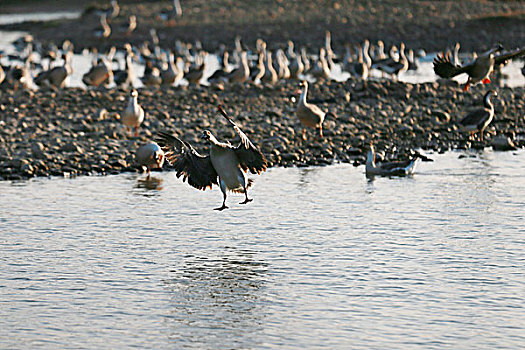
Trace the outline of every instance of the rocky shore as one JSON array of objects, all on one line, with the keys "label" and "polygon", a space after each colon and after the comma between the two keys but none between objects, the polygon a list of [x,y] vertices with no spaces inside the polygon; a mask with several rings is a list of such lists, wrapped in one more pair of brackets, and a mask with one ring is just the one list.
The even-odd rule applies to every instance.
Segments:
[{"label": "rocky shore", "polygon": [[458,148],[482,148],[491,146],[494,141],[510,138],[518,148],[525,146],[525,99],[524,88],[498,88],[499,97],[495,101],[496,114],[494,120],[487,130],[484,141],[467,141],[467,137],[458,131],[455,122],[471,110],[482,105],[482,96],[489,87],[476,86],[468,93],[464,93],[458,84],[450,81],[415,85],[388,81],[369,81],[365,87],[362,81],[351,79],[344,83],[330,82],[311,84],[309,100],[334,113],[337,118],[325,120],[325,137],[321,140],[309,129],[307,141],[302,139],[300,126],[294,113],[299,90],[296,82],[283,82],[273,86],[263,86],[234,84],[224,89],[209,87],[175,87],[163,89],[144,89],[139,91],[139,101],[147,113],[138,137],[129,137],[119,118],[128,100],[128,92],[123,90],[88,90],[73,88],[59,90],[19,91],[1,90],[0,98],[0,180],[17,180],[40,176],[65,176],[111,174],[138,170],[134,160],[134,152],[142,143],[153,140],[158,131],[169,131],[191,143],[203,154],[208,148],[199,138],[202,129],[210,129],[222,140],[236,141],[234,132],[217,113],[217,104],[222,103],[252,141],[260,147],[272,166],[299,166],[324,165],[339,162],[362,164],[365,160],[365,149],[370,140],[389,158],[402,158],[414,149],[441,152]]}]

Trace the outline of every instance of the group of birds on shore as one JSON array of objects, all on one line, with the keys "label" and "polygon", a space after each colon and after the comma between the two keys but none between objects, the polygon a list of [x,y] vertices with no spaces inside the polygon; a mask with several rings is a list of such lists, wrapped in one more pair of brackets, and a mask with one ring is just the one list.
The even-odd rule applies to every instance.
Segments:
[{"label": "group of birds on shore", "polygon": [[[301,94],[297,104],[295,114],[303,129],[302,138],[307,139],[307,129],[314,129],[320,141],[323,137],[323,124],[326,118],[337,118],[334,114],[308,102],[308,78],[313,78],[318,84],[330,78],[337,65],[345,72],[366,82],[371,69],[375,68],[395,78],[410,69],[417,69],[417,60],[413,50],[406,50],[404,43],[392,47],[387,54],[383,42],[379,41],[374,46],[367,40],[353,48],[347,44],[345,55],[339,55],[331,48],[331,32],[326,32],[325,45],[319,49],[317,55],[309,55],[304,47],[297,52],[292,41],[288,41],[286,47],[280,48],[273,53],[262,39],[257,40],[253,50],[248,50],[237,37],[232,51],[228,51],[223,44],[217,53],[221,67],[206,79],[210,84],[243,83],[250,82],[266,84],[273,84],[282,79],[293,79],[300,82]],[[259,174],[267,169],[268,164],[264,155],[228,114],[223,106],[218,105],[218,112],[235,131],[241,142],[236,146],[220,141],[208,130],[203,131],[201,137],[211,145],[208,155],[199,154],[192,145],[176,136],[165,132],[159,132],[156,141],[141,145],[136,152],[136,162],[146,168],[149,176],[151,169],[161,168],[167,160],[177,175],[193,187],[204,190],[218,184],[223,194],[223,203],[217,210],[227,209],[226,201],[228,191],[244,193],[245,199],[241,204],[249,203],[248,190],[252,183],[245,173]],[[146,115],[138,100],[138,93],[134,86],[135,76],[133,61],[144,63],[145,69],[141,80],[144,86],[172,86],[185,79],[191,84],[198,84],[203,81],[207,53],[199,42],[194,45],[176,42],[174,51],[161,49],[156,31],[151,29],[151,41],[136,47],[126,43],[123,50],[124,67],[117,70],[113,66],[117,51],[114,46],[104,55],[92,49],[94,60],[91,68],[82,78],[85,85],[97,88],[107,87],[114,82],[119,87],[130,89],[128,104],[121,114],[121,120],[131,134],[138,136],[140,127]],[[39,45],[29,36],[19,42],[23,65],[14,65],[5,70],[0,64],[0,84],[4,79],[12,86],[22,85],[28,87],[33,82],[41,87],[64,88],[72,70],[73,44],[66,40],[60,47]],[[439,77],[448,79],[463,73],[469,75],[464,90],[478,83],[489,84],[491,74],[512,59],[524,56],[525,49],[503,52],[503,47],[499,45],[465,63],[461,64],[457,44],[454,51],[437,56],[434,61],[434,71]],[[370,143],[365,169],[366,175],[399,176],[413,174],[418,156],[405,161],[387,162],[377,162],[374,146]],[[491,99],[497,96],[496,90],[489,90],[483,98],[484,107],[471,112],[459,122],[461,129],[472,134],[479,132],[482,141],[483,133],[494,117],[494,106]],[[100,14],[102,29],[101,37],[106,37],[103,23],[119,15],[118,1],[112,1],[110,9]],[[36,63],[35,52],[40,56],[40,72],[33,78],[31,66]],[[175,0],[173,16],[178,16]]]},{"label": "group of birds on shore", "polygon": [[[188,143],[175,136],[161,131],[155,143],[143,145],[139,150],[138,161],[150,171],[150,167],[160,168],[166,158],[175,170],[177,177],[181,177],[195,188],[204,190],[217,183],[223,194],[223,204],[217,210],[227,209],[226,200],[228,191],[241,192],[245,194],[245,200],[240,204],[245,204],[252,200],[248,198],[247,190],[252,183],[244,175],[248,170],[257,175],[266,170],[267,164],[264,155],[248,138],[228,115],[220,104],[218,110],[234,128],[241,140],[238,146],[234,148],[231,144],[218,141],[208,129],[203,132],[202,137],[210,143],[210,151],[208,155],[201,155]],[[523,50],[515,51],[512,55],[494,56],[495,51],[501,51],[501,45],[497,46],[477,58],[468,69],[461,66],[455,66],[443,57],[436,58],[435,64],[436,72],[444,69],[445,64],[454,75],[464,73],[469,74],[467,85],[474,85],[479,82],[490,83],[489,77],[501,56],[510,59],[522,54]],[[420,154],[404,161],[382,162],[376,163],[376,155],[374,147],[370,142],[365,169],[366,177],[381,176],[403,176],[413,174]],[[301,81],[302,92],[296,108],[296,115],[303,128],[303,138],[306,139],[306,128],[319,129],[319,138],[323,138],[322,125],[326,116],[334,115],[307,101],[308,81]],[[494,106],[490,98],[498,96],[496,90],[489,90],[483,98],[484,108],[476,109],[458,122],[462,130],[470,133],[472,137],[475,132],[479,132],[481,142],[483,138],[483,133],[494,117]],[[127,110],[132,110],[136,100],[136,91],[132,91]],[[137,121],[141,120],[142,115],[136,114]],[[488,60],[489,66],[484,65]]]}]

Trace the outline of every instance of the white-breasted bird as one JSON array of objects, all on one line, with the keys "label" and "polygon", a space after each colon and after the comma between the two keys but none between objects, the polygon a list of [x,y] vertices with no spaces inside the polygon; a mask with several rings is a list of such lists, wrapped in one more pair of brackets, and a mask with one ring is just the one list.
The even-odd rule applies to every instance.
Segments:
[{"label": "white-breasted bird", "polygon": [[143,109],[138,102],[138,93],[136,90],[132,90],[130,96],[127,107],[122,114],[122,122],[127,128],[131,137],[131,128],[135,128],[135,137],[139,136],[138,135],[138,129],[144,119],[145,113]]},{"label": "white-breasted bird", "polygon": [[219,104],[219,111],[233,127],[240,138],[240,143],[237,147],[218,141],[209,130],[204,130],[201,137],[211,144],[209,154],[205,156],[200,154],[188,143],[171,134],[160,132],[157,140],[162,146],[168,161],[176,171],[176,177],[183,177],[183,181],[187,181],[189,185],[200,190],[204,190],[218,184],[223,194],[223,201],[222,206],[215,209],[221,211],[228,208],[226,205],[227,191],[240,192],[245,194],[245,200],[239,204],[249,203],[252,199],[248,198],[247,190],[253,182],[245,177],[247,170],[254,174],[259,174],[267,169],[267,162],[263,154],[249,139],[238,126],[227,114]]}]

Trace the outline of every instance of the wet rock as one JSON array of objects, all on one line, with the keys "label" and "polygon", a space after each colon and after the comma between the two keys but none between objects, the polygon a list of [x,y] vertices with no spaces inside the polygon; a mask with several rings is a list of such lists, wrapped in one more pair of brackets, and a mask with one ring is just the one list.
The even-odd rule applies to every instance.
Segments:
[{"label": "wet rock", "polygon": [[492,148],[497,151],[505,151],[516,150],[517,148],[513,141],[512,141],[510,137],[504,135],[501,135],[494,137],[491,143]]}]

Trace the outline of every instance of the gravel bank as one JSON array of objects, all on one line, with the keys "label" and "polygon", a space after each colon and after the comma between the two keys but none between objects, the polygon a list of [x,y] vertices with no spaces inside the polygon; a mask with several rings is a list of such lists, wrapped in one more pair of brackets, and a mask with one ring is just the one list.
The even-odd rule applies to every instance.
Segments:
[{"label": "gravel bank", "polygon": [[294,114],[297,83],[283,82],[274,86],[232,85],[223,91],[217,88],[187,87],[139,91],[139,100],[147,115],[138,138],[128,136],[118,117],[127,103],[128,93],[122,90],[90,91],[73,88],[56,91],[0,91],[0,170],[0,180],[16,180],[39,176],[65,176],[107,174],[135,171],[134,152],[144,142],[153,140],[158,130],[171,131],[195,146],[203,153],[208,151],[200,138],[202,129],[210,129],[221,139],[235,141],[235,133],[216,112],[217,103],[222,103],[255,144],[260,146],[272,166],[297,166],[324,165],[336,162],[364,163],[366,143],[373,140],[379,150],[384,150],[386,158],[402,158],[412,149],[419,148],[441,152],[457,148],[482,148],[490,146],[495,139],[509,136],[519,148],[525,146],[525,96],[523,88],[504,88],[498,90],[499,96],[495,101],[496,111],[495,119],[487,130],[485,142],[468,142],[465,135],[458,132],[455,122],[473,108],[481,106],[482,97],[487,87],[475,86],[470,93],[464,93],[455,82],[443,82],[415,85],[384,81],[370,81],[365,88],[362,82],[353,79],[344,83],[330,82],[310,85],[309,101],[335,113],[338,118],[325,120],[325,139],[319,140],[310,129],[306,142],[301,137],[301,128]]}]

